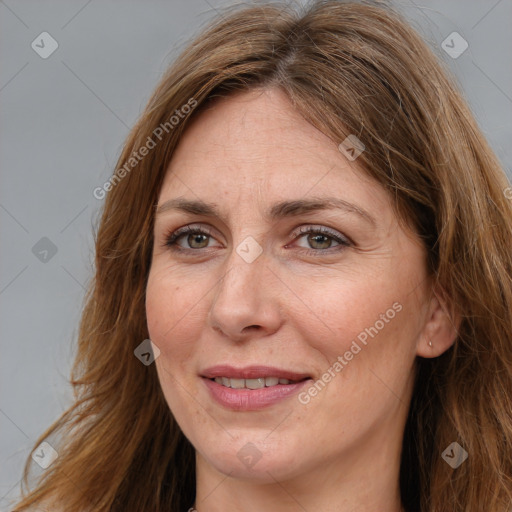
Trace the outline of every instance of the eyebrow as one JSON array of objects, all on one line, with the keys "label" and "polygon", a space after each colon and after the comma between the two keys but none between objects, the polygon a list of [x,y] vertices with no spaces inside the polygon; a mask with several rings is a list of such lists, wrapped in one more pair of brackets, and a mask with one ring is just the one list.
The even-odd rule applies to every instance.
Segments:
[{"label": "eyebrow", "polygon": [[[266,218],[271,221],[289,217],[294,217],[318,211],[326,210],[339,209],[358,216],[375,227],[377,223],[374,217],[368,212],[362,208],[356,205],[339,198],[333,197],[326,197],[316,198],[312,198],[283,201],[274,204],[266,214]],[[189,200],[181,198],[176,198],[168,200],[157,206],[156,215],[173,210],[179,211],[190,214],[212,217],[223,217],[215,203],[208,203],[201,200]]]}]

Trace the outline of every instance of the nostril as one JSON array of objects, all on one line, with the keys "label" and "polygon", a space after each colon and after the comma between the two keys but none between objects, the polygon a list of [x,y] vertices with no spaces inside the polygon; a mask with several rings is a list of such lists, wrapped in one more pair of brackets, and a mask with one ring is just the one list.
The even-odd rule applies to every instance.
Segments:
[{"label": "nostril", "polygon": [[243,329],[243,331],[255,329],[258,329],[262,326],[256,325],[250,325],[252,326],[248,326]]}]

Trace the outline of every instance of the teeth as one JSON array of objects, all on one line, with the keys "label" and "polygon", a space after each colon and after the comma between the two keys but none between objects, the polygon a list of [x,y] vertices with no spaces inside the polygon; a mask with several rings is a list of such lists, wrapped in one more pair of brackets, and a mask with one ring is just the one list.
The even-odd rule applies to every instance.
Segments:
[{"label": "teeth", "polygon": [[288,379],[274,377],[270,377],[250,379],[244,379],[220,377],[217,377],[213,380],[218,384],[235,389],[261,389],[265,387],[269,387],[279,385],[277,384],[286,385],[293,382]]},{"label": "teeth", "polygon": [[256,379],[247,379],[245,380],[246,386],[247,388],[252,389],[260,389],[265,387],[265,378],[258,378]]},{"label": "teeth", "polygon": [[234,389],[241,389],[245,387],[247,388],[245,379],[237,379],[233,378],[231,379],[230,380],[230,387]]}]

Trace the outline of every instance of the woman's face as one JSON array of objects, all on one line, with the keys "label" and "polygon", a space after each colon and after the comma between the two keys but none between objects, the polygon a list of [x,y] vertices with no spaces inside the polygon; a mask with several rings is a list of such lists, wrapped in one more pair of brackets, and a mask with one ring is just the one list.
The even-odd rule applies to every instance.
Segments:
[{"label": "woman's face", "polygon": [[326,469],[359,468],[367,473],[375,466],[397,464],[412,386],[413,362],[426,343],[421,334],[428,315],[428,292],[424,248],[400,228],[385,190],[365,175],[356,160],[348,160],[337,145],[302,119],[292,108],[282,92],[274,89],[241,93],[217,102],[189,126],[172,158],[158,201],[153,258],[147,289],[147,318],[150,337],[160,350],[156,365],[161,386],[171,411],[198,453],[198,469],[271,482]]}]

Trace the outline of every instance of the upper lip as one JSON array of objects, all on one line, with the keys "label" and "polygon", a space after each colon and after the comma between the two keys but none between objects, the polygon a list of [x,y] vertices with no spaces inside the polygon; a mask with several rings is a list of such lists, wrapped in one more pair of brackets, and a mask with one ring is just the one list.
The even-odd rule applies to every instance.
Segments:
[{"label": "upper lip", "polygon": [[249,379],[268,377],[274,377],[291,380],[292,381],[299,381],[310,377],[308,374],[296,372],[280,368],[262,365],[255,365],[238,368],[228,365],[217,365],[208,368],[201,372],[201,376],[210,379],[218,377]]}]

